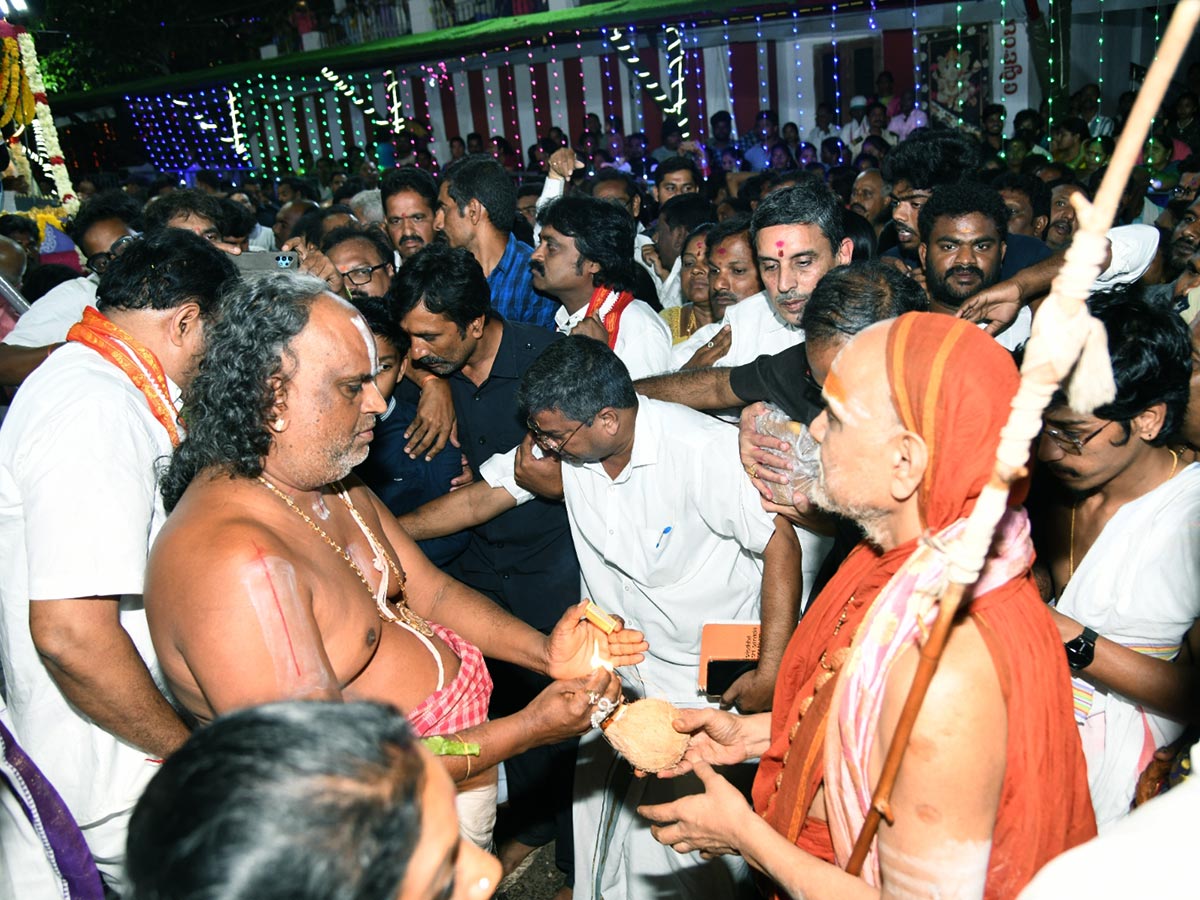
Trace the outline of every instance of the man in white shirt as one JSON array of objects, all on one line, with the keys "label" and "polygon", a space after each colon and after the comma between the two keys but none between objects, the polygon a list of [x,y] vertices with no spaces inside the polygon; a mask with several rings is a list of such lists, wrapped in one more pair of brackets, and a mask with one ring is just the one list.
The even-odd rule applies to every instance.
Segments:
[{"label": "man in white shirt", "polygon": [[[581,570],[583,592],[643,631],[650,646],[645,661],[625,675],[627,695],[663,697],[678,707],[716,706],[698,688],[700,631],[705,620],[762,621],[760,668],[739,678],[722,699],[747,711],[768,706],[779,658],[795,626],[799,605],[799,549],[791,526],[763,512],[757,493],[741,472],[735,429],[682,406],[637,398],[626,367],[598,342],[567,338],[548,347],[526,373],[517,399],[538,447],[553,454],[536,464],[548,484],[560,480]],[[698,789],[692,779],[636,779],[594,732],[581,743],[575,802],[576,898],[630,900],[653,895],[720,898],[740,896],[746,888],[742,863],[705,862],[696,854],[674,859],[651,839],[648,823],[633,812],[640,803],[663,802]],[[433,502],[400,521],[413,533],[469,515],[484,516],[535,497],[516,483],[516,457],[527,461],[533,446],[529,440],[512,453],[494,457],[481,468],[485,480]]]},{"label": "man in white shirt", "polygon": [[868,104],[865,96],[857,95],[851,98],[849,109],[850,119],[842,128],[840,137],[846,146],[856,148],[861,147],[861,142],[870,132],[870,125],[866,116]]},{"label": "man in white shirt", "polygon": [[[148,548],[164,518],[156,484],[156,464],[169,455],[182,434],[178,416],[180,391],[190,383],[202,354],[204,326],[217,312],[219,291],[236,273],[227,256],[191,234],[171,230],[135,241],[109,266],[100,282],[97,305],[71,333],[71,339],[24,383],[0,432],[0,652],[8,704],[5,719],[19,744],[66,802],[105,877],[120,889],[128,816],[157,763],[183,743],[189,730],[160,691],[141,596]],[[62,897],[57,877],[17,804],[8,795],[0,806],[0,837],[5,857],[0,895],[28,898]]]},{"label": "man in white shirt", "polygon": [[840,137],[840,129],[833,120],[833,108],[829,103],[823,102],[818,104],[815,115],[816,125],[808,131],[805,141],[819,148],[824,141],[831,137]]},{"label": "man in white shirt", "polygon": [[[834,266],[848,264],[854,247],[845,235],[838,201],[819,179],[807,177],[797,186],[773,192],[761,201],[751,220],[750,235],[765,292],[739,302],[727,310],[723,321],[700,328],[692,337],[673,348],[673,359],[682,363],[710,341],[716,342],[722,326],[730,327],[730,349],[712,365],[726,368],[750,362],[760,355],[778,352],[804,340],[800,322],[807,299],[823,275]],[[652,396],[689,403],[673,393]],[[659,378],[667,389],[674,381]]]},{"label": "man in white shirt", "polygon": [[114,190],[93,196],[80,207],[70,234],[86,258],[89,274],[57,286],[36,302],[19,319],[17,324],[0,345],[0,384],[11,386],[19,385],[47,356],[53,349],[65,340],[68,329],[79,320],[84,309],[95,302],[97,282],[108,264],[125,247],[139,223],[140,211],[138,203],[122,191]]},{"label": "man in white shirt", "polygon": [[632,218],[611,203],[586,196],[573,195],[556,200],[539,210],[540,239],[530,261],[534,288],[557,299],[562,305],[554,317],[559,333],[578,334],[606,342],[637,378],[671,369],[671,337],[669,327],[646,303],[633,297],[634,277],[633,265],[634,225]]}]

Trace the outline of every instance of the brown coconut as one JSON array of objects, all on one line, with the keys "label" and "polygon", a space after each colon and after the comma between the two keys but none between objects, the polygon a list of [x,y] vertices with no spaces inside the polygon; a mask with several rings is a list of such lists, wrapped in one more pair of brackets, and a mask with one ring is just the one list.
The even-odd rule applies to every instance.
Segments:
[{"label": "brown coconut", "polygon": [[679,710],[665,700],[648,698],[621,705],[604,728],[604,735],[608,742],[637,769],[653,773],[672,767],[684,757],[690,737],[676,731],[672,724]]}]

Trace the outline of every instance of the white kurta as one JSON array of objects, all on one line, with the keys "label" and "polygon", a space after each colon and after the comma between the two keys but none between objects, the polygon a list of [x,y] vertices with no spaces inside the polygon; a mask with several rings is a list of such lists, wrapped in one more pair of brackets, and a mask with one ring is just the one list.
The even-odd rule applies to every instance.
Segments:
[{"label": "white kurta", "polygon": [[722,321],[701,327],[687,339],[672,348],[673,368],[677,370],[689,361],[698,349],[711,340],[724,325],[731,325],[731,345],[729,351],[713,365],[732,367],[752,361],[760,355],[776,353],[802,342],[804,338],[804,330],[790,325],[776,314],[773,305],[764,292],[758,292],[728,308]]},{"label": "white kurta", "polygon": [[98,281],[98,276],[92,275],[85,278],[76,278],[58,285],[33,304],[18,320],[17,324],[4,340],[6,344],[25,347],[40,347],[65,341],[68,330],[81,319],[83,311],[87,306],[95,304]]},{"label": "white kurta", "polygon": [[[666,372],[671,369],[671,335],[669,326],[653,310],[648,304],[635,299],[622,311],[617,339],[613,350],[626,366],[633,380]],[[555,315],[555,322],[559,333],[568,334],[586,316],[586,306],[582,307],[573,314],[568,314],[565,307],[560,306]]]},{"label": "white kurta", "polygon": [[[119,878],[128,816],[156,767],[146,759],[146,753],[119,740],[75,710],[52,681],[34,646],[29,626],[29,601],[119,595],[121,623],[154,675],[158,675],[141,597],[148,548],[165,517],[156,486],[156,465],[173,451],[165,428],[153,417],[145,397],[117,367],[81,344],[69,344],[53,353],[24,383],[0,431],[0,652],[7,694],[6,717],[19,743],[63,797],[106,873]],[[7,847],[17,846],[10,818],[0,816],[0,835]],[[10,876],[34,878],[39,866],[36,859],[10,871]],[[40,884],[28,881],[16,894],[22,898],[41,897]]]},{"label": "white kurta", "polygon": [[[719,367],[734,367],[752,362],[760,355],[778,353],[804,341],[804,333],[802,329],[790,325],[776,314],[773,306],[764,291],[747,298],[728,309],[722,322],[704,326],[688,339],[672,347],[672,357],[676,368],[682,365],[725,324],[731,324],[731,345],[729,351],[713,365]],[[817,534],[800,527],[795,528],[802,550],[803,601],[805,608],[811,598],[810,591],[823,562],[833,543],[832,538]],[[797,379],[803,378],[803,373],[797,372]]]},{"label": "white kurta", "polygon": [[[1173,659],[1186,632],[1200,615],[1200,476],[1200,464],[1192,463],[1162,485],[1118,509],[1081,561],[1056,606],[1059,611],[1111,640],[1161,659]],[[1138,777],[1153,750],[1177,740],[1184,726],[1148,711],[1117,693],[1089,684],[1085,671],[1073,680],[1076,713],[1088,767],[1089,784],[1098,825],[1102,830],[1128,813]]]},{"label": "white kurta", "polygon": [[[624,674],[628,696],[660,696],[679,706],[715,706],[697,690],[701,624],[715,620],[757,621],[760,617],[761,553],[773,534],[773,522],[739,467],[736,429],[683,406],[640,398],[631,461],[614,480],[597,463],[562,466],[564,495],[580,565],[584,594],[644,633],[651,648],[643,664]],[[723,898],[740,896],[745,889],[741,860],[702,861],[697,854],[682,856],[656,842],[634,808],[641,803],[658,803],[698,789],[686,780],[633,779],[629,768],[594,734],[582,742],[575,784],[576,897],[591,900],[639,900],[652,896]],[[480,474],[493,486],[504,486],[521,503],[533,497],[514,482],[510,454],[485,462]]]}]

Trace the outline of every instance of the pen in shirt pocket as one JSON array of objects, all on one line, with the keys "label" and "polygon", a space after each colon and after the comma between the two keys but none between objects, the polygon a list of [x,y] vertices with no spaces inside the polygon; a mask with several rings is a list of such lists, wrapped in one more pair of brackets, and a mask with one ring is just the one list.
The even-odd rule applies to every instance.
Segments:
[{"label": "pen in shirt pocket", "polygon": [[672,526],[668,526],[663,529],[657,542],[656,541],[655,549],[659,549],[661,545],[662,541],[672,530]]}]

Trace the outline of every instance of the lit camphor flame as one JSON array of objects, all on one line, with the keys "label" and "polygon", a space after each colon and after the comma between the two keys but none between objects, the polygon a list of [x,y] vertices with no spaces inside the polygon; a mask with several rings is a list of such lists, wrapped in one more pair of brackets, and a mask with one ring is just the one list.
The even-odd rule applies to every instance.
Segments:
[{"label": "lit camphor flame", "polygon": [[603,668],[610,672],[614,670],[611,662],[603,657],[601,654],[598,640],[594,640],[594,647],[590,662],[593,670]]}]

